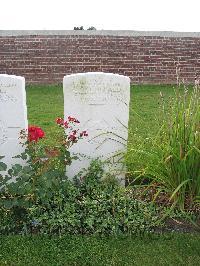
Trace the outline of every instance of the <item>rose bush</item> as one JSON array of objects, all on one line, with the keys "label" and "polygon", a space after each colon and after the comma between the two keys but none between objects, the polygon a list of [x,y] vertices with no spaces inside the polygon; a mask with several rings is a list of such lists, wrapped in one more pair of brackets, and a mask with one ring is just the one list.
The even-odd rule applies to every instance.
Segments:
[{"label": "rose bush", "polygon": [[[65,171],[66,165],[70,165],[72,160],[79,159],[76,157],[72,157],[69,151],[69,148],[80,139],[87,136],[86,131],[78,133],[81,131],[77,127],[80,122],[75,118],[69,117],[65,122],[62,118],[56,118],[56,124],[61,128],[61,132],[57,135],[55,135],[58,145],[53,147],[47,146],[42,142],[39,141],[44,138],[46,134],[41,127],[35,125],[28,127],[28,131],[22,130],[20,136],[22,145],[25,145],[25,151],[16,157],[20,158],[26,161],[25,167],[19,164],[13,165],[11,169],[7,169],[6,165],[2,162],[0,162],[0,208],[3,208],[12,212],[17,208],[19,213],[29,213],[29,207],[36,203],[40,199],[45,202],[59,185],[62,180],[66,181]],[[0,160],[4,157],[0,156]],[[15,182],[11,181],[15,180]]]},{"label": "rose bush", "polygon": [[[65,122],[64,119],[59,117],[59,118],[56,119],[56,123],[65,130],[65,132],[67,135],[66,139],[69,140],[65,143],[69,145],[70,144],[76,143],[79,139],[83,137],[87,137],[88,135],[87,131],[83,131],[79,132],[81,130],[73,128],[75,125],[80,123],[80,121],[73,117],[69,116],[67,120]],[[67,129],[67,133],[66,131]]]},{"label": "rose bush", "polygon": [[[80,122],[75,118],[70,116],[65,120],[60,117],[56,119],[56,123],[61,130],[60,134],[55,137],[59,145],[52,147],[45,146],[40,140],[47,134],[40,127],[36,126],[30,126],[27,132],[21,132],[21,138],[26,140],[25,152],[19,156],[27,162],[25,166],[15,165],[9,170],[7,176],[2,176],[0,171],[0,187],[3,185],[0,195],[0,234],[47,234],[51,235],[56,234],[102,234],[106,235],[113,234],[138,234],[151,231],[155,226],[160,225],[160,211],[152,203],[148,203],[137,200],[132,197],[132,191],[118,186],[115,180],[105,178],[104,168],[101,161],[93,161],[88,169],[83,171],[72,181],[68,180],[65,175],[66,166],[70,164],[77,157],[72,157],[68,149],[82,138],[88,137],[88,131],[78,129]],[[15,176],[16,182],[8,182]]]}]

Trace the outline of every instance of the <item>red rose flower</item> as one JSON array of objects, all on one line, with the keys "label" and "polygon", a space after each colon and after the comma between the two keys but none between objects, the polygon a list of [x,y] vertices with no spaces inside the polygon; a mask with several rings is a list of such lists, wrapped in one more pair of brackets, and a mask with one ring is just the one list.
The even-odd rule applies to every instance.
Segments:
[{"label": "red rose flower", "polygon": [[75,135],[71,134],[68,136],[68,139],[72,141],[72,142],[76,142],[77,138]]},{"label": "red rose flower", "polygon": [[76,118],[69,116],[68,119],[69,122],[80,123],[79,120],[76,119]]},{"label": "red rose flower", "polygon": [[28,129],[28,139],[31,143],[33,141],[37,142],[40,139],[44,137],[45,133],[44,132],[40,127],[34,126],[29,126]]},{"label": "red rose flower", "polygon": [[83,131],[80,133],[80,137],[87,136],[88,136],[88,135],[87,131]]},{"label": "red rose flower", "polygon": [[58,118],[57,117],[56,122],[58,125],[63,125],[64,124],[64,120],[62,118]]},{"label": "red rose flower", "polygon": [[69,127],[69,125],[67,121],[64,122],[64,127],[67,128]]},{"label": "red rose flower", "polygon": [[69,122],[73,122],[75,118],[74,118],[70,116],[68,116],[68,120]]}]

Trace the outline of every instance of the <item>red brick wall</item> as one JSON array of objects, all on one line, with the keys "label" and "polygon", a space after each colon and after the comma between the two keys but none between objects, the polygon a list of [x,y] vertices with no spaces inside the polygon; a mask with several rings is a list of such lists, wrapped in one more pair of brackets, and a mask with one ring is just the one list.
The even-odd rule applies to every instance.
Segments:
[{"label": "red brick wall", "polygon": [[146,83],[153,84],[176,83],[176,66],[179,61],[180,73],[180,77],[187,82],[194,82],[195,77],[200,77],[200,37],[172,37],[144,36],[115,36],[81,35],[47,35],[5,36],[0,35],[0,73],[20,75],[25,77],[27,83],[31,84],[36,83],[40,84],[49,83],[61,83],[64,75],[73,73],[97,71],[117,73],[130,76],[132,83]]}]

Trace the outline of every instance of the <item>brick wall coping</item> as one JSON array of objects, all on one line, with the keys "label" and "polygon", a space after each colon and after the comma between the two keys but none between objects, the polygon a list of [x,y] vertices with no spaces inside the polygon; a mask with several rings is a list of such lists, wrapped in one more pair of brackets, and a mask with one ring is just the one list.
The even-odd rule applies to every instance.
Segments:
[{"label": "brick wall coping", "polygon": [[77,30],[79,31],[71,30],[0,30],[0,36],[23,36],[44,35],[48,36],[59,35],[75,35],[82,36],[80,35],[87,36],[128,36],[132,37],[143,36],[151,36],[164,37],[179,38],[183,37],[194,38],[200,38],[200,32],[184,32],[162,31],[143,31],[121,30]]}]

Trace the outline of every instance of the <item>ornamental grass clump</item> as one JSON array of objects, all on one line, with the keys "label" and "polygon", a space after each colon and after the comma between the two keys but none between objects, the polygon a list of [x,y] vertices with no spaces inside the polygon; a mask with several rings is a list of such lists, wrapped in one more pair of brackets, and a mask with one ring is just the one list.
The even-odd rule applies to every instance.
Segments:
[{"label": "ornamental grass clump", "polygon": [[163,125],[159,133],[160,145],[163,151],[161,162],[161,164],[157,166],[162,169],[162,173],[161,178],[158,177],[168,188],[171,194],[170,199],[175,201],[182,210],[187,204],[191,208],[194,202],[200,200],[200,90],[199,86],[195,86],[190,93],[185,86],[183,94],[179,88],[177,89],[175,99],[172,100],[168,113],[165,109],[164,100],[163,103],[163,110],[164,114]]},{"label": "ornamental grass clump", "polygon": [[167,101],[161,92],[160,97],[161,95],[162,118],[158,134],[150,139],[151,145],[151,150],[145,150],[145,144],[141,149],[137,151],[138,154],[142,154],[146,164],[144,168],[140,172],[143,177],[145,176],[149,178],[150,182],[150,187],[157,188],[154,196],[154,200],[159,194],[159,193],[164,191],[166,196],[173,206],[177,206],[181,209],[190,208],[190,209],[199,204],[200,196],[200,90],[199,86],[195,86],[192,90],[185,87],[183,89],[179,86],[175,92],[175,97]]}]

